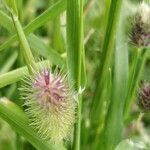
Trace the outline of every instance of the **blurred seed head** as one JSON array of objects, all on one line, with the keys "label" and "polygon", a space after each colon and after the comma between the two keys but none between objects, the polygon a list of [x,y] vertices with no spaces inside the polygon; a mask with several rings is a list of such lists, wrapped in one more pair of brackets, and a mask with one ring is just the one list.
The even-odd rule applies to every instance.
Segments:
[{"label": "blurred seed head", "polygon": [[150,47],[150,6],[144,2],[140,4],[137,10],[137,12],[135,16],[135,21],[133,26],[132,31],[131,39],[133,44],[138,47]]},{"label": "blurred seed head", "polygon": [[21,89],[22,94],[22,98],[25,100],[25,104],[27,107],[26,111],[31,121],[31,125],[35,128],[36,128],[41,137],[47,140],[56,141],[67,140],[70,138],[73,127],[75,120],[75,101],[73,97],[74,92],[72,92],[72,90],[69,86],[67,79],[67,76],[65,76],[60,72],[55,71],[52,73],[50,69],[50,67],[45,67],[41,66],[40,69],[33,70],[33,74],[25,77],[23,86]]},{"label": "blurred seed head", "polygon": [[140,17],[141,17],[141,21],[146,25],[146,24],[150,24],[150,6],[147,4],[143,2],[143,4],[142,2],[140,6],[139,4],[139,8],[138,12]]},{"label": "blurred seed head", "polygon": [[139,91],[138,95],[138,99],[139,107],[145,112],[150,111],[150,83],[142,83],[142,85]]}]

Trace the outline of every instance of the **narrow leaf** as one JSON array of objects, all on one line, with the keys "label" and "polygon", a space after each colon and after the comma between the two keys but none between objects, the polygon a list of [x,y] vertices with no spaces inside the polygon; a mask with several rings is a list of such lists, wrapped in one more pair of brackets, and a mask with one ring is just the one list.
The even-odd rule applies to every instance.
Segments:
[{"label": "narrow leaf", "polygon": [[0,117],[6,121],[12,126],[14,130],[26,138],[36,149],[40,150],[44,149],[45,150],[49,150],[54,149],[54,150],[62,148],[63,150],[63,147],[59,145],[56,146],[56,145],[49,143],[41,139],[29,125],[29,121],[27,117],[23,111],[14,103],[5,98],[1,98],[0,101]]},{"label": "narrow leaf", "polygon": [[[36,18],[24,28],[24,31],[26,35],[27,35],[32,32],[36,30],[37,28],[41,27],[41,26],[55,17],[65,10],[66,6],[66,0],[61,0],[59,1],[53,5],[51,6],[44,12],[39,16]],[[17,41],[17,35],[15,35],[10,38],[10,39],[0,46],[0,51],[9,47],[13,42]]]}]

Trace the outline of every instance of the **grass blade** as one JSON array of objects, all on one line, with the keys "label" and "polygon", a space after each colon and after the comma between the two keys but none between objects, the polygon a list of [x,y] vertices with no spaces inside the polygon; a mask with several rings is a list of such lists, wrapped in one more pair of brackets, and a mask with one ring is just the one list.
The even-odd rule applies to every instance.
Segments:
[{"label": "grass blade", "polygon": [[[107,24],[105,35],[105,36],[102,49],[103,49],[100,66],[99,65],[98,72],[98,78],[94,96],[92,102],[93,100],[93,103],[91,111],[91,121],[93,125],[93,126],[97,126],[99,124],[103,124],[104,120],[104,115],[103,115],[105,110],[104,103],[105,105],[105,100],[104,98],[107,93],[103,89],[107,88],[105,87],[105,83],[107,82],[106,76],[108,75],[110,67],[111,67],[111,63],[114,47],[115,38],[117,26],[118,26],[118,22],[120,11],[122,4],[122,0],[112,0],[111,3]],[[96,127],[96,131],[97,129],[99,127]]]},{"label": "grass blade", "polygon": [[[12,35],[15,31],[15,27],[14,29],[13,23],[10,17],[6,14],[0,10],[0,18],[1,22],[0,20],[0,25],[7,29]],[[6,25],[7,23],[7,27]]]},{"label": "grass blade", "polygon": [[15,62],[17,58],[18,55],[16,51],[6,60],[6,61],[2,68],[0,70],[0,74],[2,74],[8,72]]},{"label": "grass blade", "polygon": [[22,53],[27,66],[28,66],[29,71],[32,72],[31,66],[32,67],[34,68],[36,66],[35,64],[35,60],[32,53],[29,45],[23,30],[20,22],[18,19],[18,15],[17,17],[13,12],[11,13],[15,28],[16,28],[17,36],[18,34],[18,39],[19,39],[22,50],[21,53]]},{"label": "grass blade", "polygon": [[[75,89],[79,92],[82,90],[81,88],[83,88],[81,84],[82,84],[81,80],[82,76],[82,70],[86,69],[82,67],[84,67],[82,64],[84,59],[83,44],[83,0],[68,0],[67,3],[67,61],[69,73],[70,80],[73,81]],[[81,93],[79,93],[78,100],[77,116],[78,120],[75,126],[74,136],[74,140],[73,149],[78,150],[80,149],[80,137],[81,119],[81,115],[82,101],[82,97]]]},{"label": "grass blade", "polygon": [[66,67],[65,60],[54,50],[49,46],[48,46],[43,42],[38,37],[33,34],[30,34],[28,37],[28,41],[32,50],[37,53],[46,58],[50,60],[49,61],[55,65],[57,65],[62,68],[65,68]]},{"label": "grass blade", "polygon": [[22,67],[18,69],[16,69],[14,70],[4,74],[0,75],[0,88],[4,87],[10,84],[14,83],[18,81],[24,76],[25,72],[27,72],[27,67]]},{"label": "grass blade", "polygon": [[[36,36],[34,34],[30,34],[27,38],[30,45],[31,49],[40,55],[50,60],[54,65],[58,65],[60,67],[64,67],[66,68],[65,62],[57,52],[50,47],[45,44]],[[13,25],[12,19],[6,14],[1,11],[0,12],[0,20],[3,16],[6,21],[5,21],[2,19],[4,21],[0,22],[2,26],[4,26],[10,33],[14,33],[15,29]],[[7,26],[5,26],[5,23],[9,25]]]},{"label": "grass blade", "polygon": [[125,122],[128,118],[128,117],[131,107],[131,105],[133,101],[136,91],[136,90],[141,78],[142,72],[144,68],[144,66],[146,62],[148,53],[148,49],[139,48],[135,48],[134,51],[134,56],[133,65],[130,72],[129,76],[128,85],[128,90],[126,98],[126,101],[124,109],[124,114]]},{"label": "grass blade", "polygon": [[30,126],[29,128],[29,121],[27,117],[23,111],[14,103],[5,98],[1,98],[0,101],[0,117],[6,121],[12,126],[14,130],[25,137],[36,149],[40,150],[44,149],[45,150],[57,149],[64,148],[60,145],[53,145],[42,140],[34,131]]},{"label": "grass blade", "polygon": [[123,121],[124,123],[123,111],[126,95],[127,91],[128,71],[128,47],[126,43],[127,43],[125,35],[125,27],[123,23],[124,23],[125,18],[122,18],[126,15],[123,13],[122,12],[121,18],[117,32],[116,46],[115,55],[114,73],[113,82],[112,88],[111,99],[108,109],[108,112],[106,118],[103,136],[102,143],[103,144],[102,148],[108,150],[113,150],[117,144],[121,141],[123,133]]},{"label": "grass blade", "polygon": [[[4,87],[13,83],[20,81],[24,76],[24,75],[28,73],[27,67],[25,66],[26,67],[22,67],[9,72],[4,74],[0,75],[0,88]],[[39,66],[40,63],[41,62],[37,63]],[[46,62],[47,61],[43,61],[42,63]]]},{"label": "grass blade", "polygon": [[[34,31],[41,26],[47,22],[51,19],[52,19],[58,15],[65,10],[66,6],[66,0],[60,0],[60,1],[56,3],[50,7],[44,12],[39,16],[36,18],[24,28],[24,33],[27,35],[32,32]],[[10,38],[10,39],[0,46],[0,51],[9,47],[13,42],[17,41],[17,35],[15,35]]]}]

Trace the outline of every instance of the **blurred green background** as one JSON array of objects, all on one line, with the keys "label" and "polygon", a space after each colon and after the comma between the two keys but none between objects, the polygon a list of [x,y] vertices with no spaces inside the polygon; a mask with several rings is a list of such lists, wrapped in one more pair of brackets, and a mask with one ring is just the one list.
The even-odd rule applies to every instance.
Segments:
[{"label": "blurred green background", "polygon": [[[84,39],[86,59],[87,83],[87,88],[84,94],[83,101],[83,118],[84,122],[82,126],[82,135],[87,135],[86,129],[89,125],[89,119],[88,117],[92,98],[94,93],[95,83],[97,76],[97,68],[99,64],[100,59],[99,59],[102,49],[102,45],[104,34],[106,19],[105,17],[108,12],[108,5],[111,0],[85,0],[84,9]],[[66,25],[66,21],[65,19],[66,15],[65,12],[59,16],[51,20],[33,32],[43,43],[36,43],[32,49],[35,57],[37,58],[39,57],[49,59],[46,51],[51,51],[58,52],[55,54],[60,54],[61,58],[65,60],[66,54],[66,33],[65,29]],[[143,123],[140,127],[136,127],[134,119],[137,117],[139,110],[135,99],[132,109],[132,116],[127,123],[124,136],[126,138],[130,137],[138,143],[139,141],[144,143],[144,139],[145,133],[150,135],[150,114],[145,115],[143,119]],[[22,6],[20,10],[20,19],[23,26],[25,26],[44,11],[50,6],[58,0],[22,0]],[[30,150],[34,149],[23,137],[17,138],[18,134],[4,121],[0,118],[0,150],[17,150],[16,144],[17,140],[21,140],[23,144],[18,149]],[[16,41],[12,46],[6,49],[0,53],[0,74],[2,74],[25,65],[22,56],[19,51],[20,49]],[[134,13],[139,2],[142,2],[142,0],[125,0],[126,10],[123,10],[126,17],[125,27],[126,29],[126,37],[128,37],[126,41],[128,43],[129,39],[130,31],[132,24],[130,20],[131,14],[128,13],[129,10]],[[0,89],[0,97],[7,97],[15,101],[18,105],[22,106],[22,103],[19,99],[19,95],[18,88],[20,83],[18,82]],[[7,41],[13,33],[9,33],[6,29],[2,23],[0,23],[0,45]],[[149,57],[145,66],[144,71],[142,75],[142,81],[150,81],[150,52]],[[7,10],[2,4],[2,0],[0,0],[0,10],[4,11],[8,14]],[[132,47],[129,43],[129,49],[130,55],[129,59],[132,59]],[[138,130],[143,130],[144,128],[144,133],[140,134]],[[88,149],[88,145],[86,146],[85,150]],[[57,64],[51,63],[55,66]]]}]

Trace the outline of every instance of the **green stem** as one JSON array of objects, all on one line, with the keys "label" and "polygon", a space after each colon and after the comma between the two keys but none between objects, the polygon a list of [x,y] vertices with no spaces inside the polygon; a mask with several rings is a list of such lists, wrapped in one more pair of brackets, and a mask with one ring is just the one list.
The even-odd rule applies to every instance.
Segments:
[{"label": "green stem", "polygon": [[[22,67],[18,69],[16,69],[14,70],[4,74],[0,75],[0,88],[4,87],[13,83],[20,81],[24,75],[28,73],[28,68],[26,67]],[[45,63],[48,61],[45,61],[37,63],[37,65],[40,65],[40,63]]]},{"label": "green stem", "polygon": [[128,85],[128,90],[127,94],[126,99],[124,110],[124,116],[125,120],[128,119],[129,112],[131,108],[131,105],[133,101],[135,95],[136,89],[141,78],[141,75],[146,61],[147,53],[148,55],[147,50],[148,49],[139,48],[135,48],[134,51],[134,57],[129,76]]},{"label": "green stem", "polygon": [[[98,79],[99,79],[97,83],[94,96],[92,102],[93,100],[93,103],[91,111],[91,118],[92,126],[96,126],[99,124],[103,124],[104,120],[104,113],[103,113],[105,110],[104,103],[105,105],[105,99],[104,99],[106,92],[103,91],[104,88],[105,90],[106,77],[109,72],[109,69],[111,65],[112,56],[113,54],[116,31],[119,21],[118,22],[122,3],[122,0],[112,0],[111,3],[107,24],[105,35],[105,39],[104,40],[102,49],[103,49],[101,60],[101,63],[98,69]],[[95,113],[96,112],[98,113]]]},{"label": "green stem", "polygon": [[81,79],[84,72],[84,54],[83,49],[84,51],[83,40],[83,0],[68,0],[67,3],[67,46],[67,61],[70,78],[70,82],[72,82],[73,81],[75,89],[76,90],[78,91],[78,99],[77,118],[77,122],[75,125],[74,136],[73,149],[75,150],[79,150],[80,148],[80,144],[81,120],[82,102],[82,92],[81,94],[82,86],[81,87],[82,82]]},{"label": "green stem", "polygon": [[77,115],[77,119],[78,119],[76,124],[75,125],[74,138],[73,149],[76,150],[80,150],[80,146],[81,134],[81,120],[82,106],[82,95],[81,95],[79,96],[78,97],[78,102],[79,100],[78,106]]},{"label": "green stem", "polygon": [[24,75],[27,71],[27,67],[20,67],[22,68],[16,69],[14,70],[4,74],[0,75],[0,88],[4,87],[11,84],[16,82],[20,80]]},{"label": "green stem", "polygon": [[80,13],[79,16],[80,14],[79,23],[79,47],[78,52],[79,50],[78,55],[79,53],[78,58],[79,56],[78,61],[78,69],[77,84],[77,88],[79,93],[78,100],[79,101],[77,113],[78,122],[75,128],[75,135],[74,146],[74,150],[80,150],[80,146],[81,134],[81,121],[82,105],[82,93],[80,93],[81,88],[80,90],[81,87],[82,89],[81,84],[81,76],[82,78],[81,73],[83,69],[84,71],[83,67],[81,70],[82,65],[83,51],[83,40],[84,42],[83,37],[83,0],[80,0],[79,3],[80,7],[79,10],[80,8],[79,13]]},{"label": "green stem", "polygon": [[125,29],[125,25],[123,23],[126,19],[126,17],[123,10],[125,9],[123,8],[122,7],[122,12],[120,16],[119,24],[117,30],[116,39],[116,43],[114,55],[114,66],[113,77],[110,101],[108,108],[108,110],[105,121],[105,125],[102,133],[101,136],[102,139],[99,141],[99,145],[98,146],[103,150],[103,149],[108,150],[114,150],[117,144],[122,140],[123,130],[123,111],[126,95],[127,91],[128,71],[128,65],[129,67],[128,60],[128,47],[126,43]]},{"label": "green stem", "polygon": [[22,53],[24,57],[24,59],[27,65],[30,72],[32,72],[32,68],[35,68],[35,62],[34,58],[30,49],[30,47],[25,36],[23,29],[18,19],[18,15],[17,17],[16,15],[12,13],[12,18],[18,35],[18,37],[22,46]]}]

